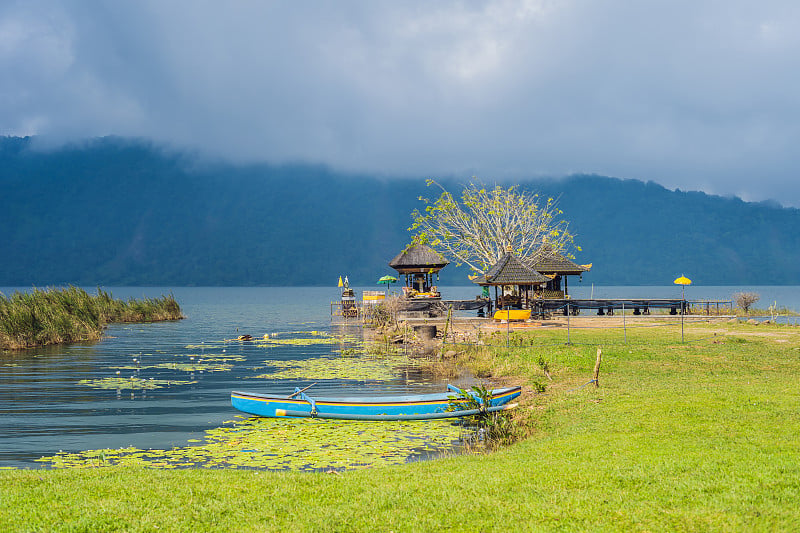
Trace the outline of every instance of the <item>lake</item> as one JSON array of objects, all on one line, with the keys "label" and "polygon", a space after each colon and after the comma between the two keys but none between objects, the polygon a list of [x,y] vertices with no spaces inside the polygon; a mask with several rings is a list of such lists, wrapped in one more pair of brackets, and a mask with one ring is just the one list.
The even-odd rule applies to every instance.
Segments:
[{"label": "lake", "polygon": [[[219,427],[239,414],[230,407],[230,390],[245,390],[289,394],[295,386],[303,387],[317,381],[313,390],[319,395],[346,395],[356,385],[370,394],[443,391],[444,380],[433,380],[407,366],[372,360],[362,373],[357,366],[369,363],[361,358],[348,358],[341,369],[334,369],[348,345],[331,340],[330,302],[338,299],[339,289],[314,287],[286,288],[159,288],[128,287],[108,289],[119,299],[151,297],[173,292],[188,319],[167,323],[111,325],[100,342],[38,349],[3,356],[0,360],[0,467],[39,467],[35,459],[58,452],[127,447],[168,449],[203,437],[205,431]],[[728,299],[738,290],[752,290],[762,295],[758,307],[766,307],[774,301],[780,306],[800,311],[800,287],[689,287],[686,292],[687,299]],[[607,298],[680,297],[680,287],[602,287],[570,283],[570,292],[575,298],[602,297]],[[474,287],[442,287],[446,299],[472,299],[480,292]],[[146,390],[113,387],[114,380],[161,383],[161,388]],[[230,341],[244,333],[260,339],[266,334],[277,341],[268,345]],[[302,372],[302,368],[320,368],[325,380]],[[333,332],[358,338],[360,329]],[[8,296],[15,288],[0,288]]]},{"label": "lake", "polygon": [[[173,322],[111,325],[100,342],[37,349],[6,355],[0,359],[0,466],[39,466],[31,461],[57,452],[132,446],[143,448],[166,448],[180,446],[240,414],[230,406],[230,390],[245,390],[289,394],[295,386],[303,387],[319,381],[312,391],[318,395],[347,395],[355,384],[368,393],[440,392],[445,384],[429,380],[401,365],[372,360],[363,372],[358,370],[368,362],[351,357],[330,359],[344,347],[312,332],[331,333],[330,304],[341,293],[335,288],[108,288],[116,298],[155,296],[173,292],[187,319]],[[287,373],[282,363],[311,366],[315,360],[350,365],[340,368],[321,368],[316,375],[342,376],[325,379],[308,376],[275,378],[260,378],[271,371]],[[156,390],[100,389],[83,384],[80,380],[126,380],[130,378],[172,382]],[[267,334],[281,344],[223,342],[247,333],[258,339]],[[361,328],[335,332],[358,338]],[[4,295],[13,294],[14,288],[2,288]]]}]

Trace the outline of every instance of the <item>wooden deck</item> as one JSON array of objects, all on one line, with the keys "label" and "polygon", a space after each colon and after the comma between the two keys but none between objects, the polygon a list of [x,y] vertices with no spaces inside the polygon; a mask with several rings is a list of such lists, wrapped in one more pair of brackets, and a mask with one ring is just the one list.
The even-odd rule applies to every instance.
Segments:
[{"label": "wooden deck", "polygon": [[672,315],[684,314],[692,310],[696,312],[701,311],[707,315],[729,314],[732,308],[732,302],[723,300],[710,301],[654,298],[643,298],[641,299],[548,299],[538,300],[535,304],[536,310],[540,314],[550,313],[568,315],[566,314],[577,315],[584,311],[596,311],[596,315],[613,315],[618,311],[632,312],[633,315],[649,315],[653,309],[666,310]]},{"label": "wooden deck", "polygon": [[[532,301],[531,318],[544,318],[556,316],[576,316],[582,314],[591,314],[599,316],[613,316],[619,312],[624,311],[626,315],[640,315],[647,316],[654,312],[661,315],[665,311],[670,315],[688,314],[713,316],[732,315],[733,305],[731,300],[691,300],[656,298],[618,299],[602,298],[596,299],[546,298]],[[444,300],[437,298],[419,298],[404,301],[400,312],[411,318],[417,315],[424,316],[435,310],[434,316],[445,316],[447,307],[457,311],[478,311],[478,317],[491,316],[496,310],[490,299],[458,300]],[[331,302],[331,317],[341,318],[345,321],[361,318],[365,306],[359,304],[351,310],[352,314],[345,314],[341,302]]]}]

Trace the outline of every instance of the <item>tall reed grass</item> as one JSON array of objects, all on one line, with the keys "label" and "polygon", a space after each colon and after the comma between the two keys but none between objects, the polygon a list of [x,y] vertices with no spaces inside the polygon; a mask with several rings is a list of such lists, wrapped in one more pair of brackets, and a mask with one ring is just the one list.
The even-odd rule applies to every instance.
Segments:
[{"label": "tall reed grass", "polygon": [[8,298],[0,292],[0,349],[21,349],[47,345],[96,340],[101,337],[103,329],[107,324],[117,322],[147,322],[179,319],[183,317],[180,307],[171,294],[157,298],[134,299],[124,300],[114,299],[111,293],[98,289],[97,295],[91,295],[81,288],[71,286],[67,288],[35,289],[30,292],[16,292]]}]

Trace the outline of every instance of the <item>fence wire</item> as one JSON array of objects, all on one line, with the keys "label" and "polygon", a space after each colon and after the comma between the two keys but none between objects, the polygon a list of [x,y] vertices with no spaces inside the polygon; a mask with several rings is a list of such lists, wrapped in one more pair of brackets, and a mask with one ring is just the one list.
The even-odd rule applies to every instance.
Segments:
[{"label": "fence wire", "polygon": [[[477,334],[481,331],[485,331],[480,326],[474,327],[476,335],[476,342],[466,342],[450,341],[443,337],[443,345],[457,347],[473,347],[482,346],[492,348],[542,348],[568,345],[583,346],[596,346],[601,344],[607,346],[645,346],[652,345],[652,342],[630,342],[627,337],[628,330],[636,330],[660,328],[676,328],[680,326],[684,328],[699,324],[708,324],[729,315],[696,317],[654,322],[643,323],[636,320],[643,317],[636,315],[632,324],[625,324],[626,309],[622,309],[622,317],[614,316],[618,321],[621,317],[623,324],[585,325],[578,326],[570,324],[570,313],[564,314],[565,323],[560,323],[542,328],[543,332],[562,332],[567,338],[561,341],[552,341],[544,343],[526,344],[512,342],[512,334],[528,331],[536,331],[541,325],[532,326],[526,325],[497,324],[492,332],[488,336],[494,336],[505,331],[506,342],[498,344],[488,343]],[[601,341],[574,340],[570,338],[572,330],[576,332],[590,330],[622,330],[624,338],[615,340],[605,339]],[[675,344],[684,343],[688,340],[692,342],[700,342],[716,338],[716,334],[697,338],[675,340]],[[571,309],[567,304],[555,309],[556,312]],[[659,316],[648,315],[647,318],[654,318]]]}]

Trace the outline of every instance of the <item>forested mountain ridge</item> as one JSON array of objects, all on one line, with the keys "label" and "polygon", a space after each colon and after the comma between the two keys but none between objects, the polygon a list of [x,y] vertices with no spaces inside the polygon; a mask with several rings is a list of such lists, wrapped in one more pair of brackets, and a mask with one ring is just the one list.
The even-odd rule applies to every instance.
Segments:
[{"label": "forested mountain ridge", "polygon": [[[50,151],[35,150],[31,138],[0,137],[0,285],[45,285],[70,283],[82,285],[330,285],[346,273],[354,284],[367,285],[392,270],[386,264],[408,243],[412,209],[421,207],[418,196],[436,196],[423,179],[394,179],[338,173],[325,167],[306,165],[234,165],[209,161],[191,154],[169,152],[146,142],[109,137]],[[577,262],[595,265],[583,280],[597,284],[666,285],[683,272],[699,284],[800,284],[800,210],[691,192],[671,191],[654,183],[592,176],[574,176],[562,179],[519,180],[520,186],[557,198],[583,251],[575,252]],[[467,284],[466,271],[449,266],[443,271],[441,284]],[[470,177],[437,180],[455,193]]]}]

